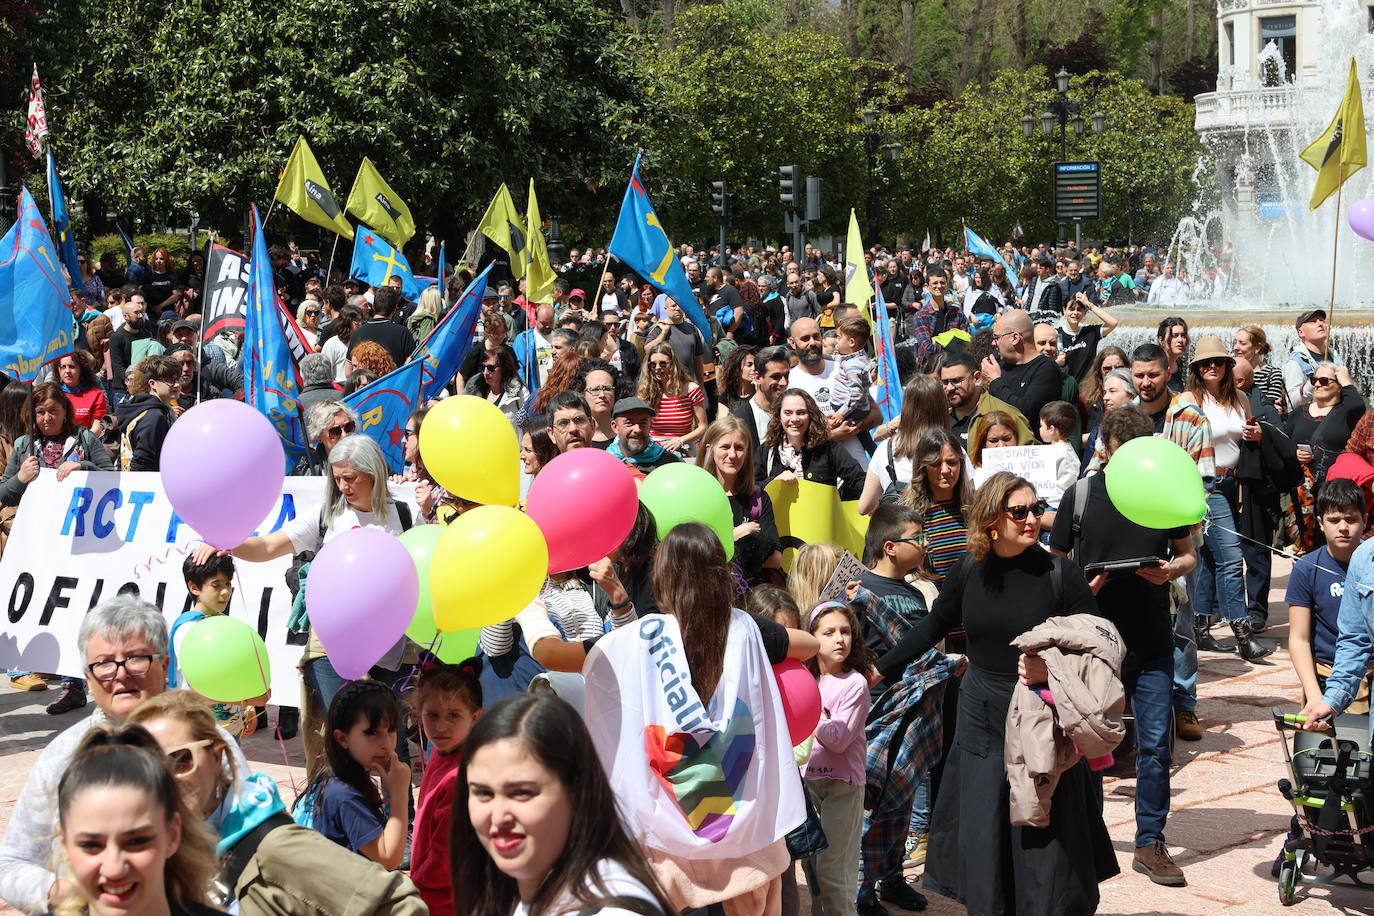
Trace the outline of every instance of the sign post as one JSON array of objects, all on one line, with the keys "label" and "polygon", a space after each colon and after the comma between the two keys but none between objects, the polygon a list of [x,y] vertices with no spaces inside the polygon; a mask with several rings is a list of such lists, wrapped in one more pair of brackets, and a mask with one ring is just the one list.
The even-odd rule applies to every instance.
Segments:
[{"label": "sign post", "polygon": [[1078,224],[1086,220],[1100,220],[1101,183],[1100,162],[1057,162],[1053,164],[1053,196],[1054,218],[1060,225],[1060,239],[1066,239],[1066,223],[1071,222]]}]

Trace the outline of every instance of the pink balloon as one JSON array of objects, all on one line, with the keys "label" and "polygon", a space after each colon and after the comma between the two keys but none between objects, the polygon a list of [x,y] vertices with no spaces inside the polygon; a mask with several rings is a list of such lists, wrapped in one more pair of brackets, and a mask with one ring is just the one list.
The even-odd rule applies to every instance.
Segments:
[{"label": "pink balloon", "polygon": [[405,546],[394,536],[378,528],[356,528],[335,536],[320,550],[309,567],[306,583],[306,605],[311,623],[336,671],[347,680],[362,677],[400,638],[416,612],[419,590],[417,568]]},{"label": "pink balloon", "polygon": [[1348,223],[1357,234],[1366,239],[1374,240],[1374,200],[1364,199],[1355,202],[1348,211]]},{"label": "pink balloon", "polygon": [[540,528],[549,547],[549,573],[556,573],[579,568],[607,556],[622,542],[632,529],[638,508],[637,491],[633,476],[623,462],[606,452],[591,447],[569,451],[554,458],[542,469],[530,487],[526,502],[526,513]]},{"label": "pink balloon", "polygon": [[163,487],[176,513],[207,543],[226,550],[237,546],[262,524],[282,494],[285,472],[285,457],[277,431],[267,417],[240,401],[224,398],[205,401],[185,412],[172,426],[164,441],[160,456],[160,474]]},{"label": "pink balloon", "polygon": [[782,703],[791,741],[794,746],[800,744],[814,733],[821,717],[821,698],[817,681],[814,675],[795,659],[788,659],[772,667],[781,695]]}]

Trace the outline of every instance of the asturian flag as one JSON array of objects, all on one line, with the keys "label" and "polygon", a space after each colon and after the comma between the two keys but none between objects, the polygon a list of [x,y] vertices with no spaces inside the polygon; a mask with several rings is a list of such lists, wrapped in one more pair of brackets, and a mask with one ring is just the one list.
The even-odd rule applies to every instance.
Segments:
[{"label": "asturian flag", "polygon": [[423,362],[411,361],[342,399],[343,403],[354,410],[360,418],[359,433],[373,439],[380,447],[392,472],[401,473],[405,467],[404,442],[403,434],[412,413],[422,403],[421,386]]},{"label": "asturian flag", "polygon": [[454,305],[435,326],[427,338],[419,343],[409,361],[423,364],[422,390],[423,400],[436,397],[454,376],[471,344],[476,321],[481,311],[481,302],[493,264],[489,265],[477,276]]},{"label": "asturian flag", "polygon": [[637,156],[608,251],[677,302],[708,342],[712,335],[709,322],[697,300],[685,272],[642,184],[638,172],[639,159]]},{"label": "asturian flag", "polygon": [[980,257],[987,257],[1002,265],[1008,277],[1012,277],[1016,274],[1006,263],[999,251],[968,227],[966,222],[963,227],[965,238],[965,247],[967,251]]},{"label": "asturian flag", "polygon": [[73,351],[74,327],[67,284],[56,261],[51,238],[30,192],[25,186],[21,192],[17,220],[0,242],[0,330],[0,369],[18,382],[33,383],[44,365]]},{"label": "asturian flag", "polygon": [[412,301],[418,300],[420,288],[404,255],[379,234],[364,226],[359,226],[354,241],[353,255],[350,267],[350,276],[364,280],[372,286],[379,288],[386,285],[391,276],[398,275],[402,278],[402,296]]},{"label": "asturian flag", "polygon": [[80,287],[82,280],[78,255],[62,185],[59,178],[52,150],[50,146],[47,151],[48,176],[54,235],[55,233],[58,253],[69,274],[72,285]]},{"label": "asturian flag", "polygon": [[285,465],[288,472],[308,451],[299,397],[302,380],[284,329],[284,314],[275,292],[265,238],[256,206],[252,207],[254,231],[245,320],[244,390],[247,402],[269,419],[279,434],[285,454]]}]

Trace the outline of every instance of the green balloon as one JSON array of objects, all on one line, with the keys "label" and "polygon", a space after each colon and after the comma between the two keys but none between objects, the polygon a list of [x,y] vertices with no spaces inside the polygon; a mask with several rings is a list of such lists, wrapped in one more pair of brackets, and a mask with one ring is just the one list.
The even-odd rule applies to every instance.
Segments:
[{"label": "green balloon", "polygon": [[238,703],[264,695],[270,687],[270,662],[265,644],[254,628],[242,620],[220,615],[202,618],[188,626],[177,654],[177,661],[188,686],[211,701],[223,703]]},{"label": "green balloon", "polygon": [[410,554],[416,566],[419,582],[419,589],[417,607],[411,622],[406,629],[406,635],[421,646],[429,646],[434,640],[437,632],[433,616],[430,582],[430,569],[433,551],[446,526],[434,524],[412,526],[398,537],[400,541]]},{"label": "green balloon", "polygon": [[1107,492],[1116,509],[1130,521],[1147,528],[1166,529],[1195,525],[1205,517],[1207,510],[1205,489],[1197,464],[1182,447],[1167,439],[1156,437],[1139,437],[1122,444],[1111,456],[1105,471]]},{"label": "green balloon", "polygon": [[700,522],[713,529],[720,539],[729,560],[734,554],[733,516],[728,497],[717,479],[704,469],[684,461],[661,466],[650,473],[640,485],[639,499],[654,517],[658,539],[662,539],[672,527],[688,522]]},{"label": "green balloon", "polygon": [[456,664],[476,656],[478,641],[482,628],[481,627],[457,631],[442,631],[438,633],[439,642],[435,649],[435,653],[441,661],[451,664]]}]

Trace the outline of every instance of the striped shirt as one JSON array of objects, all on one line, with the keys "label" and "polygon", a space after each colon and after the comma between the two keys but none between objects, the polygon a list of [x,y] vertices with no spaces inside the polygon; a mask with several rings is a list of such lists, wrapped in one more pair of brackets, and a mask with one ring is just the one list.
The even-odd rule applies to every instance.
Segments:
[{"label": "striped shirt", "polygon": [[[944,503],[936,502],[927,510],[923,523],[923,531],[925,535],[927,558],[933,570],[936,584],[941,584],[952,569],[965,556],[967,531],[966,525],[957,512],[958,506],[952,502]],[[960,626],[948,632],[945,642],[946,651],[963,652],[965,647],[964,627]]]},{"label": "striped shirt", "polygon": [[651,437],[660,444],[668,439],[684,437],[693,430],[695,423],[694,408],[705,406],[705,397],[703,389],[695,384],[689,384],[685,395],[681,397],[664,396],[660,398],[651,428]]}]

